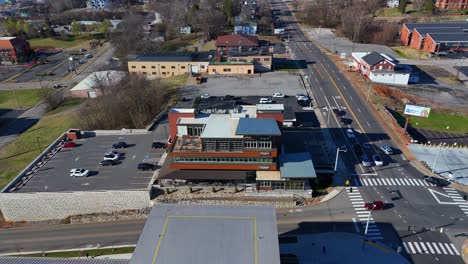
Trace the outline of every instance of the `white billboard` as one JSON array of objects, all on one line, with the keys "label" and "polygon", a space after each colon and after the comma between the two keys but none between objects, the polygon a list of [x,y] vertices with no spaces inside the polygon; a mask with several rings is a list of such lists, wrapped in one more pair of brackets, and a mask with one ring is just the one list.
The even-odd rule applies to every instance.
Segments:
[{"label": "white billboard", "polygon": [[284,34],[285,31],[284,28],[275,28],[274,30],[274,34]]},{"label": "white billboard", "polygon": [[428,117],[430,112],[430,107],[425,106],[411,105],[407,104],[405,107],[404,113],[405,115],[409,115],[421,117]]}]

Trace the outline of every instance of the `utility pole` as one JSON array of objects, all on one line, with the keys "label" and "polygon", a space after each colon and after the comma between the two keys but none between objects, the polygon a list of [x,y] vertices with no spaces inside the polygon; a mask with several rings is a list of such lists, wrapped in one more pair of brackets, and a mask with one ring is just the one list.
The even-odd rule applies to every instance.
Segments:
[{"label": "utility pole", "polygon": [[347,152],[346,149],[337,148],[336,157],[335,161],[334,172],[338,171],[337,170],[337,164],[339,156],[339,152]]},{"label": "utility pole", "polygon": [[366,224],[365,232],[364,233],[364,237],[366,237],[367,236],[368,228],[371,216],[372,213],[376,206],[374,205],[376,204],[372,204],[373,206],[370,212],[369,213]]},{"label": "utility pole", "polygon": [[38,148],[40,152],[41,155],[43,152],[42,148],[39,141],[39,137],[36,137],[36,140]]},{"label": "utility pole", "polygon": [[432,173],[435,173],[435,169],[440,155],[442,147],[446,145],[445,141],[444,143],[440,143],[439,149],[434,162],[432,169]]}]

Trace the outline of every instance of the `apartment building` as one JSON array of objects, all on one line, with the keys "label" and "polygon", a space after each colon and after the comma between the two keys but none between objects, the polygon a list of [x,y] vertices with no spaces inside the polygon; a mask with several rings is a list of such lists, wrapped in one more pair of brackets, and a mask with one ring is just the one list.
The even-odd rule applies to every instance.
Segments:
[{"label": "apartment building", "polygon": [[145,76],[150,79],[155,78],[163,78],[176,76],[191,73],[208,73],[208,66],[213,57],[213,53],[207,52],[159,52],[161,53],[156,53],[150,56],[142,56],[128,62],[128,70],[131,77],[136,75]]},{"label": "apartment building", "polygon": [[437,52],[455,50],[468,50],[468,22],[464,21],[465,22],[454,22],[432,23],[404,23],[401,30],[400,39],[402,45],[411,47],[411,48],[423,50],[429,52]]}]

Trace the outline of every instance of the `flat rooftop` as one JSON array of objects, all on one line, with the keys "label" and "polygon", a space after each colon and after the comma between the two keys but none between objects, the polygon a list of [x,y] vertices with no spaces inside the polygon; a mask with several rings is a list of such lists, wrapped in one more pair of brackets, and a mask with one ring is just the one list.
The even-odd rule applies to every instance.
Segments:
[{"label": "flat rooftop", "polygon": [[156,264],[178,264],[182,263],[201,264],[212,263],[235,264],[280,264],[279,247],[275,210],[269,207],[230,206],[170,205],[155,205],[152,209],[138,242],[130,263],[135,264],[149,263]]},{"label": "flat rooftop", "polygon": [[[59,150],[23,187],[16,191],[25,193],[32,192],[46,192],[81,191],[116,190],[139,190],[144,189],[149,185],[154,172],[152,171],[138,171],[137,167],[140,162],[148,162],[156,165],[165,150],[151,148],[154,135],[150,133],[146,134],[134,135],[123,134],[91,136],[73,141],[79,145],[77,147]],[[128,148],[115,150],[124,154],[123,155],[116,166],[100,166],[99,162],[103,160],[104,154],[110,150],[113,144],[121,141],[123,141],[130,145]],[[91,175],[87,177],[70,177],[70,170],[76,168],[83,168],[91,171]]]}]

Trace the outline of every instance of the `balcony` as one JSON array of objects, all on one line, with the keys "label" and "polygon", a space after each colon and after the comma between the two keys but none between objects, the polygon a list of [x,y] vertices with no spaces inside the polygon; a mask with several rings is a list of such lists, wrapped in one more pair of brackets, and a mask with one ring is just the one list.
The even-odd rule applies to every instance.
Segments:
[{"label": "balcony", "polygon": [[178,136],[174,146],[173,149],[174,152],[201,152],[202,150],[202,142],[200,137],[196,136]]}]

